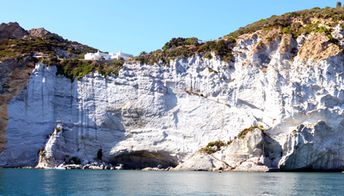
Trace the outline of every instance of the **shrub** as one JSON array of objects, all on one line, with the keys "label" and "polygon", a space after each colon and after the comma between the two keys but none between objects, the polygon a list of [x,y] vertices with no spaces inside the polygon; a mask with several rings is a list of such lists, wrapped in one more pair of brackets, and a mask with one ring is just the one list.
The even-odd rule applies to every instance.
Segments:
[{"label": "shrub", "polygon": [[235,40],[231,39],[227,40],[223,40],[211,41],[203,43],[199,43],[197,38],[173,38],[170,42],[166,43],[162,50],[157,50],[152,52],[148,54],[146,53],[142,53],[137,57],[133,59],[143,64],[150,64],[159,63],[167,65],[171,59],[180,58],[186,58],[191,57],[196,54],[200,54],[206,58],[211,58],[211,52],[214,52],[216,56],[220,57],[221,60],[228,61],[233,61],[234,58],[232,54],[232,49],[234,46]]},{"label": "shrub", "polygon": [[57,127],[56,129],[57,133],[61,132],[62,130],[62,128],[61,127]]},{"label": "shrub", "polygon": [[88,61],[76,59],[65,59],[60,62],[57,66],[57,75],[63,75],[73,81],[75,79],[79,79],[90,73],[94,71],[97,71],[104,76],[108,76],[112,74],[118,76],[119,72],[119,71],[122,67],[124,63],[123,59],[107,61]]},{"label": "shrub", "polygon": [[216,141],[208,143],[209,144],[205,147],[200,149],[200,152],[207,154],[212,154],[220,150],[221,148],[222,147],[228,145],[222,141],[218,140],[219,141]]},{"label": "shrub", "polygon": [[180,38],[173,38],[168,42],[164,45],[162,49],[165,51],[166,50],[176,48],[182,46],[197,46],[199,44],[199,40],[198,39],[194,37],[188,38],[184,38],[178,37]]},{"label": "shrub", "polygon": [[212,55],[209,51],[209,53],[207,53],[203,56],[205,57],[203,58],[212,59]]},{"label": "shrub", "polygon": [[253,130],[258,129],[262,131],[263,131],[265,130],[263,126],[259,125],[260,126],[252,126],[248,128],[243,129],[238,135],[238,138],[242,139],[245,138],[246,135],[250,132],[255,131]]},{"label": "shrub", "polygon": [[208,53],[212,52],[216,53],[214,54],[222,58],[222,60],[224,60],[229,61],[233,59],[232,50],[233,43],[223,40],[220,40],[216,41],[210,41],[205,43],[201,45],[197,51],[200,53],[210,54]]},{"label": "shrub", "polygon": [[238,138],[242,139],[245,138],[245,137],[248,133],[253,131],[253,130],[257,128],[256,126],[251,126],[253,127],[246,128],[241,131],[238,135]]},{"label": "shrub", "polygon": [[[335,25],[344,20],[344,8],[337,8],[339,9],[331,8],[326,8],[322,9],[318,8],[314,8],[312,9],[295,12],[287,13],[280,16],[273,16],[267,19],[263,19],[254,23],[250,24],[235,31],[225,36],[225,38],[236,38],[241,35],[249,33],[252,33],[256,31],[265,29],[268,30],[272,28],[281,28],[284,33],[292,34],[296,34],[302,25],[293,19],[298,19],[302,21],[305,25],[311,25],[311,18],[328,19],[332,19],[328,25]],[[303,29],[306,30],[308,29]]]}]

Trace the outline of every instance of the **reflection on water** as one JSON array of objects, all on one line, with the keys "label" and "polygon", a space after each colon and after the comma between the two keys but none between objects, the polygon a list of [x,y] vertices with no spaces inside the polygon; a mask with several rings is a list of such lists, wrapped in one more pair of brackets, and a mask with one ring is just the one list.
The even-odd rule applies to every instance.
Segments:
[{"label": "reflection on water", "polygon": [[221,173],[199,172],[155,172],[133,171],[111,171],[51,170],[30,170],[8,169],[0,169],[0,195],[98,195],[204,195],[309,195],[342,195],[344,192],[344,174],[338,173]]}]

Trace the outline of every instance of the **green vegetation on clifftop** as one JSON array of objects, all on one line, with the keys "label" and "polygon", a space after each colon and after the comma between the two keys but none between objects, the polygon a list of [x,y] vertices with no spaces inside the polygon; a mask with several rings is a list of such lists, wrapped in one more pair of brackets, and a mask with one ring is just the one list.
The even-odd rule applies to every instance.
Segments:
[{"label": "green vegetation on clifftop", "polygon": [[51,56],[58,56],[67,55],[71,57],[75,57],[83,54],[87,52],[95,52],[96,50],[90,47],[73,42],[67,41],[57,41],[53,39],[52,40],[33,37],[25,37],[21,39],[9,39],[0,41],[0,60],[8,59],[23,56],[27,56],[32,55],[36,53],[41,53],[48,57]]},{"label": "green vegetation on clifftop", "polygon": [[[275,35],[287,34],[291,35],[295,38],[303,34],[308,34],[315,32],[326,35],[330,43],[338,44],[338,40],[332,37],[333,26],[340,24],[343,29],[344,25],[344,8],[326,8],[322,9],[318,8],[295,12],[287,13],[280,16],[273,16],[267,19],[264,19],[241,28],[217,40],[203,42],[194,37],[188,38],[173,38],[160,49],[149,53],[142,52],[139,56],[133,58],[133,60],[146,64],[151,64],[158,63],[162,65],[168,65],[171,60],[182,58],[187,58],[198,55],[208,59],[214,58],[219,58],[226,62],[234,62],[234,57],[232,53],[233,49],[237,43],[239,37],[245,34],[250,34],[262,30],[269,32],[277,29]],[[117,75],[124,63],[124,60],[102,61],[87,61],[81,60],[86,52],[96,52],[96,49],[74,42],[69,41],[44,30],[35,30],[34,33],[38,34],[43,31],[42,36],[32,36],[28,34],[18,39],[0,39],[0,61],[11,59],[22,59],[26,57],[42,56],[37,59],[46,65],[56,65],[58,68],[58,74],[61,74],[71,79],[78,79],[93,71],[97,71],[103,75],[113,74]]]},{"label": "green vegetation on clifftop", "polygon": [[204,43],[200,43],[200,41],[196,38],[174,38],[168,42],[164,45],[162,50],[157,50],[150,53],[142,53],[134,59],[142,63],[149,64],[160,63],[164,64],[168,64],[170,60],[178,58],[186,58],[191,57],[196,54],[198,54],[208,58],[213,58],[212,53],[213,53],[222,60],[229,62],[234,60],[232,54],[232,50],[235,44],[235,39],[230,40],[226,40],[220,39],[222,40],[209,41]]},{"label": "green vegetation on clifftop", "polygon": [[40,62],[49,66],[57,66],[58,74],[63,75],[72,80],[81,78],[91,72],[96,71],[105,76],[112,74],[118,75],[120,69],[124,63],[124,60],[98,61],[87,61],[83,60],[85,52],[96,52],[96,49],[74,42],[66,40],[54,34],[49,33],[41,37],[35,37],[28,35],[22,38],[16,39],[4,39],[0,41],[0,61],[15,59],[24,59],[22,58],[30,59],[34,63]]},{"label": "green vegetation on clifftop", "polygon": [[[226,39],[236,39],[241,35],[255,32],[259,30],[269,30],[275,28],[281,28],[283,31],[283,33],[291,34],[295,36],[305,33],[309,33],[317,29],[317,26],[313,24],[315,19],[325,21],[326,25],[333,26],[341,23],[343,26],[344,16],[344,8],[323,8],[325,9],[317,8],[310,9],[301,11],[287,13],[280,16],[273,16],[267,19],[264,19],[240,28],[236,31],[229,34],[224,37]],[[320,22],[319,20],[314,23]]]},{"label": "green vegetation on clifftop", "polygon": [[202,43],[196,38],[174,38],[165,44],[161,49],[148,53],[143,53],[135,58],[138,62],[149,64],[159,63],[164,64],[168,64],[170,60],[178,58],[187,58],[197,54],[207,58],[212,58],[212,52],[223,61],[230,62],[234,60],[232,53],[232,50],[236,43],[236,41],[241,35],[253,33],[260,30],[264,30],[269,31],[273,29],[279,29],[282,34],[290,34],[295,38],[302,34],[308,34],[312,32],[318,32],[323,33],[328,37],[330,42],[337,43],[337,42],[331,35],[330,29],[339,24],[343,27],[344,15],[344,8],[326,8],[322,9],[318,8],[288,13],[278,16],[273,16],[267,19],[264,19],[241,28],[227,35],[220,39],[214,41],[210,41]]},{"label": "green vegetation on clifftop", "polygon": [[124,60],[101,61],[89,61],[74,59],[66,59],[57,64],[57,74],[59,75],[63,75],[68,78],[72,80],[77,79],[79,79],[90,73],[94,71],[97,71],[104,76],[107,76],[111,74],[118,76],[119,71],[123,65],[124,61]]}]

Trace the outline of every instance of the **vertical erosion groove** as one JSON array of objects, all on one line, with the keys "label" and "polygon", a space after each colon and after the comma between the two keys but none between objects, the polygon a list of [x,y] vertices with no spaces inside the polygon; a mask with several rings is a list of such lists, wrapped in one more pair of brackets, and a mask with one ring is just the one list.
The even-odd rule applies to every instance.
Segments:
[{"label": "vertical erosion groove", "polygon": [[[8,123],[9,118],[8,109],[8,103],[24,89],[27,84],[28,81],[31,73],[33,69],[33,66],[24,66],[21,68],[15,68],[11,70],[0,75],[2,77],[6,78],[4,83],[0,85],[5,85],[7,88],[0,93],[0,153],[4,150],[7,142],[6,131]],[[8,66],[11,67],[20,67],[16,64],[12,64]]]},{"label": "vertical erosion groove", "polygon": [[7,114],[7,107],[6,102],[5,104],[1,98],[0,100],[0,104],[1,102],[0,109],[0,151],[1,153],[4,149],[6,142],[6,138],[5,133],[7,125],[7,119],[8,121]]}]

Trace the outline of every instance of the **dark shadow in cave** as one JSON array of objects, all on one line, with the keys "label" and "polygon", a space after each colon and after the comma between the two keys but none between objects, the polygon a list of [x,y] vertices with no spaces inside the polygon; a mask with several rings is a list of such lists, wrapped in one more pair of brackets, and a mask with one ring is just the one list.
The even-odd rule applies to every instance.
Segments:
[{"label": "dark shadow in cave", "polygon": [[111,164],[115,165],[119,165],[121,164],[123,165],[123,169],[141,169],[149,167],[156,167],[161,169],[171,167],[176,167],[178,163],[178,159],[176,157],[165,151],[158,151],[152,152],[144,150],[139,150],[141,151],[125,152],[124,152],[116,156],[111,160],[110,159]]}]

